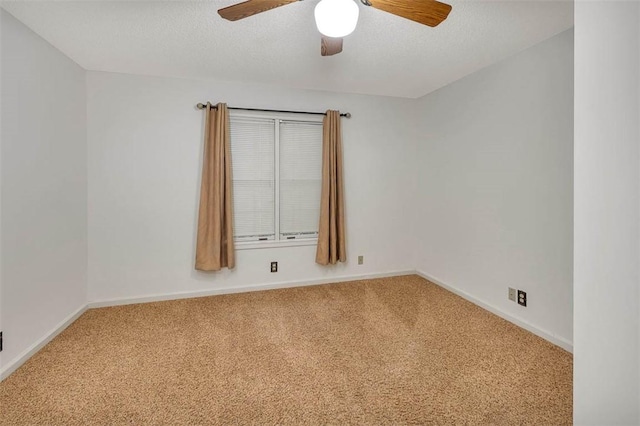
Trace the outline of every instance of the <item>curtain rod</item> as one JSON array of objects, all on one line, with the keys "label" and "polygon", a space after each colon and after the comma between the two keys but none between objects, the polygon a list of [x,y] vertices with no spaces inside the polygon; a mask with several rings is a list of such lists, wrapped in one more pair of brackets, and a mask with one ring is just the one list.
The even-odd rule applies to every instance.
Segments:
[{"label": "curtain rod", "polygon": [[[326,115],[326,113],[318,112],[296,111],[279,110],[267,109],[247,108],[235,107],[229,107],[227,108],[233,110],[256,111],[267,112],[290,113],[298,114],[321,115]],[[206,108],[208,106],[202,103],[198,103],[197,108],[201,110]],[[340,116],[342,117],[351,118],[351,113],[347,112],[348,113],[341,113]],[[216,109],[216,105],[211,105],[211,109]]]}]

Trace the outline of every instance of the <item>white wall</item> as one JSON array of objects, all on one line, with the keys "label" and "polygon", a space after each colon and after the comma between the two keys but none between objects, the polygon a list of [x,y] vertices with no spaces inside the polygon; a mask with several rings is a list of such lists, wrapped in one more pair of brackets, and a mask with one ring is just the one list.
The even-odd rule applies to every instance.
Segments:
[{"label": "white wall", "polygon": [[631,425],[640,423],[639,322],[640,298],[640,127],[640,5],[636,2],[576,2],[575,9],[575,233],[574,291],[575,295],[574,422],[581,425]]},{"label": "white wall", "polygon": [[[418,156],[417,236],[416,264],[419,271],[524,324],[528,324],[560,341],[569,349],[572,339],[572,250],[573,100],[573,31],[569,30],[504,61],[489,67],[422,98]],[[528,303],[526,309],[507,299],[509,286],[527,291]]]},{"label": "white wall", "polygon": [[[412,101],[399,99],[286,89],[239,83],[186,80],[88,72],[89,211],[89,300],[93,302],[173,293],[227,290],[256,285],[271,285],[284,282],[318,280],[357,275],[410,270],[414,268],[407,236],[411,232],[408,220],[412,195],[401,188],[412,184]],[[330,108],[352,112],[353,118],[343,120],[348,262],[332,267],[315,265],[315,246],[237,251],[236,270],[207,273],[194,270],[194,251],[202,151],[203,112],[195,109],[196,102],[225,101],[231,106],[320,111]],[[279,273],[269,273],[269,261],[279,261]],[[356,261],[359,254],[365,255],[364,265],[358,266]]]},{"label": "white wall", "polygon": [[1,43],[1,165],[0,169],[1,233],[0,285],[2,294],[0,314],[4,338],[1,369],[5,370],[31,347],[86,303],[87,267],[87,243],[86,100],[85,71],[4,11],[0,10]]}]

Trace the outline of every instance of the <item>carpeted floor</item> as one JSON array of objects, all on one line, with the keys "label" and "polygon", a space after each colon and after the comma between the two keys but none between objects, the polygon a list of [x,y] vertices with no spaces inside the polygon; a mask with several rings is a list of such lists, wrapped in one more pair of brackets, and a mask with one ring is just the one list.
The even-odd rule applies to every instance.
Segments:
[{"label": "carpeted floor", "polygon": [[217,424],[500,424],[562,425],[572,423],[572,355],[419,277],[407,276],[354,282],[106,308],[89,310],[0,385],[0,425],[136,424],[173,425]]}]

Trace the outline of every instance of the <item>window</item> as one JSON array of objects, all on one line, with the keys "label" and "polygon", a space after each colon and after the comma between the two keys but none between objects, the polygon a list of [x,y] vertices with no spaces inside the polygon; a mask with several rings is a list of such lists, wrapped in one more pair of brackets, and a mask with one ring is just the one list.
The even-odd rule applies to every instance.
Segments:
[{"label": "window", "polygon": [[250,243],[306,241],[313,242],[317,238],[321,189],[322,131],[321,117],[317,118],[270,114],[259,115],[233,111],[230,115],[230,126],[234,211],[234,238],[237,243]]}]

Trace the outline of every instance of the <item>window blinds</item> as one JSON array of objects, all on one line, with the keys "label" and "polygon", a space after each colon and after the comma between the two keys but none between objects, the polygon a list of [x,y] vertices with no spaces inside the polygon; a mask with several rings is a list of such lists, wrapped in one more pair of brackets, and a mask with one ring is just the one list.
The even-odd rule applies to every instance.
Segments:
[{"label": "window blinds", "polygon": [[234,234],[236,241],[275,240],[275,143],[274,120],[262,119],[250,119],[237,117],[230,119],[230,130],[233,188],[234,222]]},{"label": "window blinds", "polygon": [[237,242],[315,238],[318,232],[321,189],[322,143],[322,122],[315,122],[231,116],[230,121],[234,217],[234,237]]},{"label": "window blinds", "polygon": [[311,238],[317,236],[318,231],[321,184],[322,138],[322,123],[280,121],[279,155],[280,199],[279,226],[281,239]]}]

